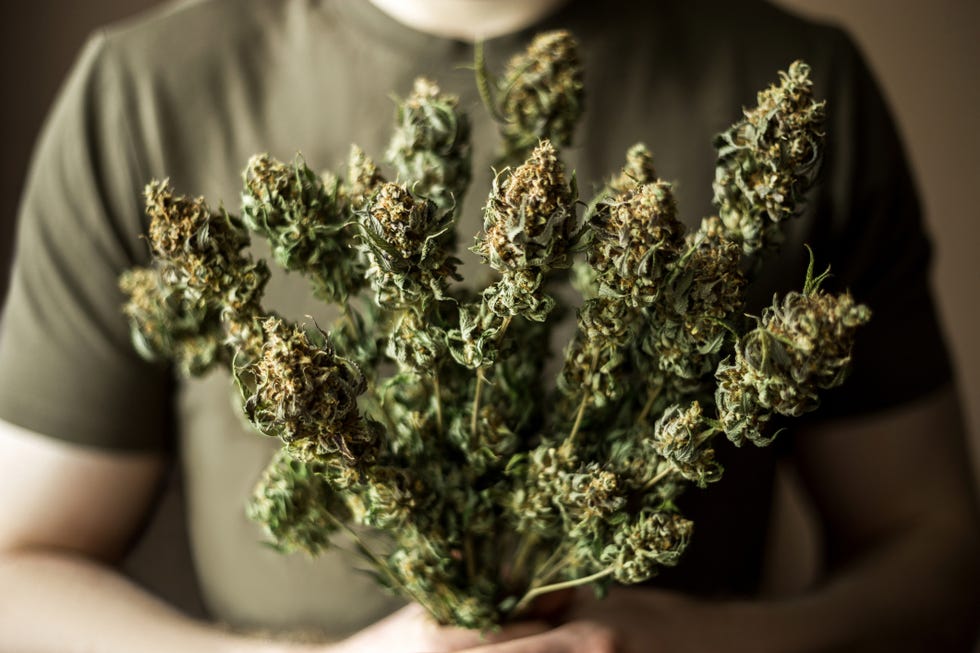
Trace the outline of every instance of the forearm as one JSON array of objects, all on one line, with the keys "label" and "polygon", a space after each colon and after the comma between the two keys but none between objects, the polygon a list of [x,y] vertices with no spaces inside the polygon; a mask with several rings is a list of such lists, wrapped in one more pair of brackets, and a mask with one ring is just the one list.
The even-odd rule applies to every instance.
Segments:
[{"label": "forearm", "polygon": [[905,651],[972,651],[976,635],[978,595],[977,545],[974,533],[966,533],[956,524],[945,529],[939,526],[931,530],[910,532],[894,538],[832,574],[824,583],[801,596],[784,600],[735,603],[725,606],[703,606],[696,608],[706,617],[701,636],[712,639],[727,651],[824,653],[834,651],[899,653]]},{"label": "forearm", "polygon": [[56,551],[0,553],[0,653],[175,653],[380,653],[448,652],[471,648],[483,642],[504,641],[546,631],[546,624],[530,621],[512,625],[485,636],[479,632],[436,625],[418,605],[409,605],[342,641],[332,644],[306,644],[268,641],[240,636],[189,618],[140,589],[112,570],[83,558]]},{"label": "forearm", "polygon": [[53,551],[22,551],[0,554],[0,653],[71,653],[79,650],[88,653],[153,653],[194,652],[223,653],[282,653],[307,650],[238,636],[191,619],[150,595],[109,568],[70,554]]},{"label": "forearm", "polygon": [[833,563],[825,585],[799,600],[798,609],[826,623],[821,634],[828,644],[824,650],[891,651],[972,651],[980,602],[980,519],[969,462],[961,407],[954,387],[948,386],[921,399],[875,415],[814,426],[797,434],[795,459],[805,491],[812,500],[827,540],[828,553]]},{"label": "forearm", "polygon": [[638,653],[722,651],[729,653],[855,653],[944,651],[969,653],[973,645],[980,602],[978,572],[977,537],[971,526],[951,523],[945,528],[936,519],[931,528],[910,530],[884,538],[880,545],[866,549],[867,554],[832,573],[824,583],[799,596],[775,600],[708,600],[649,588],[625,587],[613,589],[605,600],[597,600],[583,590],[548,648],[539,644],[501,649],[501,653],[584,652],[598,649],[578,647],[579,635],[562,644],[561,629],[572,627],[610,635],[617,642],[616,653]]}]

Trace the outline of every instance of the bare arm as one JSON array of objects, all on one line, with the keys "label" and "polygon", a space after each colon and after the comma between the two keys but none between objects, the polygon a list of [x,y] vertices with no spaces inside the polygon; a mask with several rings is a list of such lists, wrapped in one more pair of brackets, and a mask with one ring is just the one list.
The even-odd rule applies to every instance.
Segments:
[{"label": "bare arm", "polygon": [[817,507],[824,530],[831,574],[823,588],[810,599],[813,609],[838,625],[837,637],[852,650],[876,651],[973,650],[980,611],[980,522],[960,406],[952,387],[911,406],[885,415],[827,427],[817,432],[800,434],[798,465],[806,487]]},{"label": "bare arm", "polygon": [[799,435],[798,466],[822,519],[830,555],[828,576],[817,587],[797,597],[781,601],[706,602],[655,590],[629,588],[615,589],[605,601],[596,601],[583,592],[566,625],[526,640],[473,650],[489,653],[654,653],[661,651],[793,652],[971,651],[976,637],[980,602],[980,526],[957,399],[950,389],[925,400],[879,416],[829,425]]},{"label": "bare arm", "polygon": [[0,421],[0,504],[4,517],[0,523],[0,651],[36,652],[53,651],[272,651],[268,644],[233,637],[191,620],[118,575],[111,567],[143,519],[166,463],[155,455],[101,453],[55,441]]},{"label": "bare arm", "polygon": [[[435,626],[417,606],[409,606],[337,645],[320,647],[270,642],[238,636],[187,617],[121,576],[112,566],[141,522],[166,464],[158,455],[95,452],[48,438],[0,421],[0,567],[0,653],[71,653],[79,650],[88,653],[197,653],[305,653],[445,652],[473,646],[485,640],[478,633]],[[501,641],[542,631],[542,624],[525,623],[495,634],[492,640]]]}]

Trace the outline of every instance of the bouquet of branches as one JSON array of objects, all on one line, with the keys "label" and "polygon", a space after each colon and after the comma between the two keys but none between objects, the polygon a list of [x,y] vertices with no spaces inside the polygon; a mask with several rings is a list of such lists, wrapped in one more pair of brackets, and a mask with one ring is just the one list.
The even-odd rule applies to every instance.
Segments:
[{"label": "bouquet of branches", "polygon": [[[210,209],[203,199],[177,196],[167,182],[153,181],[145,189],[153,267],[128,270],[121,278],[136,347],[147,357],[169,359],[185,374],[198,375],[219,364],[231,369],[244,413],[258,432],[282,440],[247,509],[281,550],[320,554],[339,530],[348,533],[380,582],[425,607],[438,622],[484,629],[513,618],[543,593],[577,585],[643,582],[679,559],[694,529],[674,501],[690,483],[704,488],[722,475],[713,449],[720,435],[737,445],[770,443],[767,424],[774,415],[797,416],[816,407],[818,390],[839,384],[846,374],[854,332],[870,315],[847,294],[827,294],[810,264],[802,289],[777,299],[757,317],[742,314],[744,288],[759,255],[779,245],[781,223],[795,215],[819,168],[824,103],[814,101],[806,64],[794,62],[735,125],[717,137],[716,214],[688,233],[678,217],[670,183],[657,178],[648,149],[640,143],[625,153],[625,163],[586,204],[560,158],[583,108],[582,69],[570,33],[541,34],[496,77],[477,59],[477,83],[490,112],[502,125],[501,167],[483,209],[484,227],[472,247],[496,276],[481,292],[461,286],[454,254],[457,205],[470,183],[469,123],[456,98],[424,78],[399,103],[385,171],[355,145],[343,175],[314,173],[300,157],[288,164],[260,154],[246,164],[240,215]],[[269,268],[249,253],[250,232],[269,238],[275,263],[309,277],[316,299],[339,305],[341,318],[327,331],[290,322],[262,307]],[[575,336],[565,347],[558,380],[542,378],[551,328],[562,308],[550,292],[563,273],[581,293]],[[382,533],[367,542],[364,527]]]}]

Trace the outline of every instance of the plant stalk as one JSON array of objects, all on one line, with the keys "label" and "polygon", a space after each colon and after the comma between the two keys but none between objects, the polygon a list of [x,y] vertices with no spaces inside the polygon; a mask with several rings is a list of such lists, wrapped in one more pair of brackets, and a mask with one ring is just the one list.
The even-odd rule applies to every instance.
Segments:
[{"label": "plant stalk", "polygon": [[519,600],[514,609],[517,612],[526,607],[532,601],[539,596],[552,592],[576,587],[600,580],[614,573],[615,568],[611,566],[594,574],[582,578],[570,580],[534,588],[530,590]]},{"label": "plant stalk", "polygon": [[443,426],[443,417],[441,395],[441,390],[438,373],[438,368],[433,373],[432,379],[433,385],[433,390],[435,397],[435,406],[437,425],[437,429],[440,436],[444,433]]}]

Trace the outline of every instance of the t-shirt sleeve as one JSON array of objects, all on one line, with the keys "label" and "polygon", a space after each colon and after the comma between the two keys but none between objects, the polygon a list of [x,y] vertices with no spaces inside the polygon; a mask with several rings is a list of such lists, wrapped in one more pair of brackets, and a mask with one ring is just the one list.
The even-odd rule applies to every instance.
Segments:
[{"label": "t-shirt sleeve", "polygon": [[831,273],[830,291],[850,290],[857,301],[867,304],[873,312],[871,322],[859,330],[854,351],[852,373],[843,386],[825,394],[822,408],[814,417],[838,417],[880,411],[923,396],[952,380],[953,370],[939,320],[931,284],[932,245],[923,220],[922,207],[896,125],[875,77],[850,39],[841,34],[838,43],[837,69],[832,74],[828,102],[828,143],[815,232],[809,237],[821,264],[823,255],[830,254]]},{"label": "t-shirt sleeve", "polygon": [[162,450],[169,446],[172,378],[167,368],[142,362],[131,347],[128,326],[121,310],[124,299],[116,284],[120,271],[147,260],[147,245],[139,238],[145,227],[141,201],[145,166],[129,131],[134,104],[128,100],[126,76],[115,60],[108,38],[100,34],[90,38],[47,120],[32,161],[20,210],[10,291],[0,322],[0,418],[41,434],[73,442],[120,450]]}]

